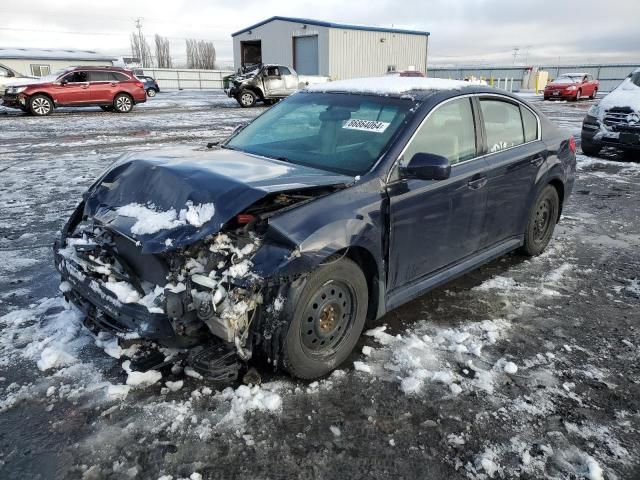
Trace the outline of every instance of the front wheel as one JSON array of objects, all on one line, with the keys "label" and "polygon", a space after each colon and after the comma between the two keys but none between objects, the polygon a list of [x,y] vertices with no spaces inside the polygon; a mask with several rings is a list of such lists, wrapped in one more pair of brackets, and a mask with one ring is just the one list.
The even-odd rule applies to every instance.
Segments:
[{"label": "front wheel", "polygon": [[248,108],[252,107],[256,104],[257,100],[257,96],[250,90],[242,90],[238,96],[237,95],[237,100],[240,105],[244,108]]},{"label": "front wheel", "polygon": [[576,95],[574,99],[572,100],[576,102],[579,101],[580,98],[582,93],[581,90],[578,90],[576,93]]},{"label": "front wheel", "polygon": [[591,94],[589,98],[591,99],[595,99],[597,95],[597,89],[594,89],[593,93]]},{"label": "front wheel", "polygon": [[31,114],[38,116],[44,116],[49,115],[53,111],[54,107],[52,100],[48,97],[44,95],[35,95],[30,99],[29,106],[29,110]]},{"label": "front wheel", "polygon": [[536,256],[542,253],[547,246],[551,238],[558,219],[559,211],[559,198],[557,190],[551,185],[547,185],[539,194],[530,212],[522,251],[526,256]]},{"label": "front wheel", "polygon": [[129,95],[121,93],[114,98],[113,107],[114,110],[119,113],[128,113],[132,110],[133,106],[133,100]]},{"label": "front wheel", "polygon": [[356,263],[346,258],[339,258],[321,266],[309,275],[300,291],[296,292],[289,300],[292,304],[289,310],[293,315],[284,343],[283,362],[285,369],[293,376],[305,379],[313,379],[325,375],[340,365],[349,355],[359,338],[365,323],[368,301],[368,290],[365,276]]}]

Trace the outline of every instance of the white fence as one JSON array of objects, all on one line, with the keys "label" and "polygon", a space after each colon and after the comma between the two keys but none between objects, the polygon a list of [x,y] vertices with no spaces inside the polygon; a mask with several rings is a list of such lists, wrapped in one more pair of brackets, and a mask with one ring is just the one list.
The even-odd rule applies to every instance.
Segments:
[{"label": "white fence", "polygon": [[230,70],[207,70],[185,69],[174,69],[144,68],[143,70],[145,75],[155,78],[161,90],[174,90],[191,89],[208,90],[223,89],[223,77],[235,73]]}]

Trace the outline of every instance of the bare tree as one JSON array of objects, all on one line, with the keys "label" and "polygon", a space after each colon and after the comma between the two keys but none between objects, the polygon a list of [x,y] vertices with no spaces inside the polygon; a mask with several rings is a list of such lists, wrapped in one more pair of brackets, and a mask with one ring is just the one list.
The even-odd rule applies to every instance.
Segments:
[{"label": "bare tree", "polygon": [[189,68],[202,69],[215,69],[216,51],[213,42],[201,40],[199,41],[195,39],[186,39],[187,66]]},{"label": "bare tree", "polygon": [[143,67],[148,67],[152,66],[152,58],[151,51],[150,47],[146,41],[141,35],[132,32],[130,39],[131,44],[132,56],[139,59]]},{"label": "bare tree", "polygon": [[155,42],[156,60],[158,68],[172,68],[172,61],[170,53],[170,47],[168,38],[155,34]]}]

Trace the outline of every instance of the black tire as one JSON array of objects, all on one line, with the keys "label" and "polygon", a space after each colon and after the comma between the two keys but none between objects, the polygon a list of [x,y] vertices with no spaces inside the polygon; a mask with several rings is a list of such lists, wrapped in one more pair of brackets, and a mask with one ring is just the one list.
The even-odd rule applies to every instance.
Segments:
[{"label": "black tire", "polygon": [[581,148],[583,153],[588,156],[598,156],[602,149],[601,145],[594,143],[582,136],[581,143]]},{"label": "black tire", "polygon": [[241,107],[245,108],[249,108],[254,107],[257,101],[257,97],[255,93],[248,89],[244,89],[238,94],[236,98]]},{"label": "black tire", "polygon": [[119,113],[129,113],[133,108],[134,103],[132,97],[129,95],[124,93],[120,93],[115,96],[113,103],[113,110]]},{"label": "black tire", "polygon": [[576,102],[579,101],[582,92],[580,88],[576,93],[576,95],[574,99],[572,100]]},{"label": "black tire", "polygon": [[597,89],[594,89],[593,93],[591,94],[589,98],[591,99],[595,99],[597,95]]},{"label": "black tire", "polygon": [[525,234],[524,244],[521,252],[527,256],[536,256],[542,253],[547,246],[552,236],[558,219],[560,208],[560,203],[558,193],[553,185],[546,185],[538,195],[529,213],[529,217]]},{"label": "black tire", "polygon": [[155,97],[157,93],[157,90],[154,88],[148,88],[146,92],[148,97]]},{"label": "black tire", "polygon": [[550,97],[549,96],[545,96],[543,97],[545,101],[551,100],[550,99]]},{"label": "black tire", "polygon": [[112,112],[114,109],[114,107],[109,105],[101,105],[100,107],[103,111],[108,112]]},{"label": "black tire", "polygon": [[54,109],[54,105],[52,100],[46,95],[37,94],[30,98],[29,103],[29,111],[32,115],[39,116],[46,116],[52,113]]},{"label": "black tire", "polygon": [[284,343],[283,352],[283,366],[292,376],[304,379],[314,379],[325,375],[337,367],[349,356],[360,336],[365,323],[368,300],[367,282],[363,273],[356,263],[346,258],[339,258],[321,266],[311,273],[299,290],[290,297],[287,310],[293,314]]}]

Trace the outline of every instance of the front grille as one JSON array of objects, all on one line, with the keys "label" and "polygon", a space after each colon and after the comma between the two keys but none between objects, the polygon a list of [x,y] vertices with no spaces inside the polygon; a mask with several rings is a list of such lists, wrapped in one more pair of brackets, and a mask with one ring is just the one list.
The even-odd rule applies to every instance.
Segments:
[{"label": "front grille", "polygon": [[603,120],[604,124],[610,127],[627,126],[628,122],[627,117],[634,111],[628,107],[615,107],[605,112],[605,115]]}]

